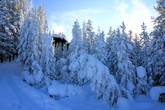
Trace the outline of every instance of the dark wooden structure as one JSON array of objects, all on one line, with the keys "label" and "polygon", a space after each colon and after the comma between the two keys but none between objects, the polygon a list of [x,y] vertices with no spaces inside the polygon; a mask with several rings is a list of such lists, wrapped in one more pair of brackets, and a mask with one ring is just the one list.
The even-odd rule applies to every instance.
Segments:
[{"label": "dark wooden structure", "polygon": [[53,36],[52,34],[53,42],[53,46],[56,48],[58,44],[61,44],[62,46],[62,50],[64,46],[67,46],[67,50],[69,46],[69,45],[68,41],[64,38],[66,37],[61,36],[58,34],[54,34]]}]

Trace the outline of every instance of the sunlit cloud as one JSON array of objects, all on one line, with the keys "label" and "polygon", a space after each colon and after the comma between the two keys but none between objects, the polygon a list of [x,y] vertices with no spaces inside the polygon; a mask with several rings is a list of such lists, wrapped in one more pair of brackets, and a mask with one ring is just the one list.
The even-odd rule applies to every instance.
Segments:
[{"label": "sunlit cloud", "polygon": [[138,33],[138,35],[141,31],[141,25],[144,21],[147,27],[147,30],[150,32],[153,28],[153,22],[152,24],[151,19],[152,13],[150,11],[141,0],[131,0],[131,7],[129,7],[129,5],[125,2],[120,3],[119,6],[120,7],[118,11],[119,11],[121,19],[122,20],[124,21],[127,27],[127,32],[130,28],[134,33]]},{"label": "sunlit cloud", "polygon": [[65,33],[65,26],[63,26],[63,25],[56,22],[56,21],[58,18],[56,15],[52,14],[49,16],[48,24],[49,28],[50,31],[56,33],[57,34],[63,32],[61,33]]},{"label": "sunlit cloud", "polygon": [[68,12],[63,14],[62,17],[65,18],[71,19],[80,18],[82,19],[83,17],[83,19],[87,17],[90,17],[95,14],[99,14],[104,12],[104,10],[100,9],[84,9],[80,10],[76,10]]},{"label": "sunlit cloud", "polygon": [[57,24],[54,22],[50,24],[50,28],[52,32],[53,31],[56,33],[62,33],[60,32],[65,33],[65,29],[64,26]]}]

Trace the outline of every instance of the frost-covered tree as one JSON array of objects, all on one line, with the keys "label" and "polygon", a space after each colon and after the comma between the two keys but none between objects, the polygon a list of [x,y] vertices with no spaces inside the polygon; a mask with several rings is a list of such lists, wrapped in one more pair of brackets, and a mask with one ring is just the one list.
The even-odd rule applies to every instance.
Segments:
[{"label": "frost-covered tree", "polygon": [[132,53],[133,55],[133,59],[131,60],[134,66],[135,65],[136,67],[141,66],[142,66],[143,63],[142,58],[143,57],[142,54],[142,50],[139,37],[136,33],[133,40],[134,45]]},{"label": "frost-covered tree", "polygon": [[131,42],[133,39],[133,34],[132,30],[129,30],[128,33],[129,38],[130,36]]},{"label": "frost-covered tree", "polygon": [[113,35],[114,34],[112,39],[111,42],[110,49],[111,49],[109,53],[108,51],[108,59],[107,63],[108,61],[108,66],[113,75],[115,75],[115,74],[117,71],[117,60],[118,62],[117,58],[118,60],[117,55],[117,51],[116,47],[118,46],[118,42],[120,35],[120,31],[118,27],[117,31],[115,30],[113,31]]},{"label": "frost-covered tree", "polygon": [[38,48],[39,52],[40,62],[39,60],[40,65],[45,65],[42,63],[46,62],[44,60],[44,55],[43,55],[45,52],[44,48],[42,44],[44,44],[44,42],[45,42],[43,37],[48,33],[48,27],[47,23],[46,16],[44,8],[44,6],[42,5],[40,6],[39,7],[35,9],[36,16],[38,17],[39,23],[39,29],[40,27],[39,31],[39,35],[40,33],[39,38],[39,42],[38,40],[39,43]]},{"label": "frost-covered tree", "polygon": [[26,0],[20,0],[19,2],[20,16],[20,26],[21,24],[21,27],[24,22],[26,15],[27,17],[28,11],[28,1]]},{"label": "frost-covered tree", "polygon": [[140,35],[141,39],[141,46],[146,49],[149,45],[149,36],[146,30],[147,28],[147,27],[143,21],[143,24],[141,25],[142,31]]},{"label": "frost-covered tree", "polygon": [[164,75],[165,69],[165,59],[164,61],[165,57],[165,0],[157,0],[157,6],[155,8],[159,15],[159,16],[154,19],[154,30],[151,34],[152,38],[153,36],[151,43],[151,51],[148,61],[148,65],[149,69],[148,71],[152,74],[154,81],[154,85],[159,85],[164,86],[165,84],[165,73]]},{"label": "frost-covered tree", "polygon": [[69,60],[66,58],[60,58],[56,63],[56,69],[57,67],[56,76],[55,78],[62,81],[63,82],[70,82],[69,75],[69,68],[68,70]]},{"label": "frost-covered tree", "polygon": [[3,55],[7,55],[11,53],[12,51],[13,44],[12,43],[13,40],[12,33],[9,29],[8,24],[7,26],[8,21],[11,17],[11,15],[9,13],[7,5],[7,1],[5,0],[1,0],[0,3],[1,1],[0,8],[0,52],[1,56]]},{"label": "frost-covered tree", "polygon": [[[46,65],[47,67],[46,63],[46,59],[47,55],[46,57],[47,53],[48,49],[47,51],[48,47],[50,49],[49,46],[50,48],[51,42],[48,46],[48,39],[50,38],[46,38],[50,36],[46,33],[45,32],[42,36],[40,45],[39,46],[41,47],[38,47],[42,50],[39,51],[40,56],[39,57],[39,63],[42,67],[43,72],[45,73],[46,71]],[[39,36],[40,36],[40,35],[39,34]],[[52,50],[50,50],[50,51],[51,51]]]},{"label": "frost-covered tree", "polygon": [[35,84],[39,84],[43,78],[42,68],[39,64],[39,53],[38,49],[39,41],[39,22],[38,18],[35,13],[33,9],[30,13],[29,11],[28,17],[25,20],[24,24],[22,25],[21,32],[20,36],[18,50],[19,48],[18,55],[19,53],[19,58],[20,62],[24,65],[24,70],[27,71],[32,77],[34,79],[29,81],[27,77],[25,77],[25,79],[28,83]]},{"label": "frost-covered tree", "polygon": [[[77,71],[78,73],[80,66],[79,68],[79,64],[75,64],[76,59],[80,56],[82,52],[81,49],[82,51],[82,47],[81,43],[82,45],[81,38],[81,31],[78,20],[77,19],[74,23],[73,27],[72,32],[73,37],[69,46],[70,55],[69,58],[70,61],[68,62],[70,63],[69,68],[70,73],[71,77],[71,81],[74,82],[78,82],[77,79]],[[75,68],[71,67],[73,66],[73,63]]]},{"label": "frost-covered tree", "polygon": [[62,57],[63,58],[67,58],[69,53],[68,48],[68,43],[67,43],[63,45],[62,54],[61,58]]},{"label": "frost-covered tree", "polygon": [[90,80],[91,85],[91,89],[95,92],[96,92],[98,100],[99,99],[103,99],[109,103],[111,105],[117,104],[116,103],[119,97],[131,98],[131,97],[128,91],[123,88],[120,87],[116,81],[116,80],[112,74],[110,72],[107,66],[106,66],[100,61],[96,58],[91,55],[88,55],[87,60],[82,60],[83,58],[87,58],[83,56],[79,59],[82,61],[86,61],[84,67],[83,65],[83,70],[86,70],[81,73],[79,73],[81,77],[79,78],[84,78]]},{"label": "frost-covered tree", "polygon": [[87,27],[85,21],[83,22],[82,35],[82,46],[85,52],[88,52],[88,45],[87,32]]},{"label": "frost-covered tree", "polygon": [[47,77],[49,77],[49,79],[55,79],[56,75],[56,59],[54,55],[55,54],[53,50],[54,50],[54,48],[52,44],[52,38],[50,35],[49,37],[47,33],[46,35],[48,36],[45,36],[46,38],[45,37],[46,41],[45,39],[46,44],[45,42],[46,46],[45,44],[46,48],[46,52],[45,50],[46,55],[45,57],[46,65],[45,71],[46,70],[45,72]]},{"label": "frost-covered tree", "polygon": [[39,19],[40,29],[40,33],[42,34],[46,32],[48,28],[47,22],[46,15],[44,7],[44,5],[43,5],[39,6],[39,7],[36,11],[36,13]]},{"label": "frost-covered tree", "polygon": [[91,30],[93,30],[92,23],[92,21],[90,20],[88,20],[86,26],[87,33],[87,37],[88,41],[87,39],[88,43],[88,52],[91,54],[93,54],[94,49],[93,51],[94,45],[93,47],[95,38],[93,37],[95,37],[95,33]]},{"label": "frost-covered tree", "polygon": [[[18,39],[19,39],[20,31],[20,12],[19,7],[18,0],[7,0],[8,2],[8,8],[10,15],[11,13],[11,19],[10,17],[9,22],[12,24],[8,26],[11,27],[9,29],[11,30],[12,34],[12,35],[14,38],[13,45],[14,43],[14,49],[17,51]],[[13,54],[17,53],[17,52],[13,52]]]},{"label": "frost-covered tree", "polygon": [[[128,35],[129,38],[130,36],[130,41],[129,41],[133,48],[129,53],[129,55],[130,59],[134,66],[135,64],[136,67],[141,65],[139,62],[139,56],[141,58],[141,49],[140,42],[136,33],[133,37],[133,33],[132,30],[129,30]],[[140,60],[141,63],[141,59]]]},{"label": "frost-covered tree", "polygon": [[55,57],[58,61],[61,57],[62,59],[63,49],[62,44],[61,43],[57,43],[55,48],[54,49],[54,50],[56,54],[55,53]]},{"label": "frost-covered tree", "polygon": [[148,54],[151,52],[149,52],[150,48],[149,49],[150,45],[149,37],[148,33],[146,31],[147,25],[146,27],[144,21],[142,25],[141,24],[142,29],[142,33],[140,35],[141,40],[140,38],[141,42],[142,50],[142,56],[143,56],[141,60],[142,60],[142,66],[146,67],[147,65]]},{"label": "frost-covered tree", "polygon": [[114,34],[111,26],[110,25],[109,32],[106,34],[108,35],[106,39],[106,43],[107,51],[109,52],[111,49],[112,39],[114,38]]},{"label": "frost-covered tree", "polygon": [[1,44],[0,49],[0,54],[4,56],[9,56],[14,55],[17,51],[16,47],[18,42],[19,30],[20,30],[19,15],[19,10],[17,2],[17,0],[1,0],[0,3],[1,1],[0,8],[0,46]]},{"label": "frost-covered tree", "polygon": [[113,54],[114,56],[113,51],[114,53],[112,42],[113,44],[115,40],[115,36],[116,32],[115,30],[113,31],[112,32],[112,27],[111,26],[108,33],[108,37],[106,39],[106,44],[107,58],[107,65],[111,71],[112,73],[112,70],[113,66],[112,66],[114,62],[114,59],[116,55],[114,57]]},{"label": "frost-covered tree", "polygon": [[134,91],[135,77],[135,71],[134,66],[130,60],[128,50],[129,50],[133,47],[129,47],[131,46],[127,40],[129,39],[126,33],[125,32],[125,28],[126,28],[124,24],[124,23],[123,21],[121,28],[122,28],[122,32],[118,40],[116,48],[117,52],[117,71],[115,76],[116,76],[117,81],[121,87],[123,87],[128,90],[132,95]]},{"label": "frost-covered tree", "polygon": [[100,34],[100,30],[99,28],[97,35],[96,34],[96,39],[94,45],[94,53],[99,60],[104,64],[108,63],[107,62],[107,54],[106,45],[104,37],[105,36],[103,30]]},{"label": "frost-covered tree", "polygon": [[68,50],[67,44],[66,44],[62,46],[62,45],[63,44],[59,43],[55,45],[57,46],[54,48],[56,61],[56,73],[55,78],[58,80],[69,82],[69,80],[68,76],[69,78],[68,73],[69,73],[68,70],[69,63],[70,57],[69,59],[70,55],[70,54]]}]

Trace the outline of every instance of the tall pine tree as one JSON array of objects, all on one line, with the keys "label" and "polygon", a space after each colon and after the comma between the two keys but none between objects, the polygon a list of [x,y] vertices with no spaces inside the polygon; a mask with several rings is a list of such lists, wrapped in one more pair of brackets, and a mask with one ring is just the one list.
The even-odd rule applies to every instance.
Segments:
[{"label": "tall pine tree", "polygon": [[6,56],[8,57],[15,54],[16,52],[17,54],[17,49],[16,49],[18,42],[19,32],[20,28],[19,13],[19,9],[17,0],[1,0],[0,3],[1,1],[0,8],[0,46],[1,44],[0,49],[0,55]]},{"label": "tall pine tree", "polygon": [[149,72],[152,74],[154,81],[154,85],[158,85],[165,86],[165,73],[164,75],[165,69],[165,59],[164,61],[165,57],[165,0],[158,0],[157,2],[157,6],[155,8],[159,15],[159,16],[154,19],[154,30],[151,34],[152,37],[153,35],[152,42],[151,47],[152,47],[151,49],[151,53],[149,58],[148,61]]},{"label": "tall pine tree", "polygon": [[[19,41],[19,59],[24,66],[24,69],[30,73],[33,77],[33,80],[30,82],[28,83],[35,84],[43,84],[41,83],[40,83],[43,78],[42,68],[39,64],[39,52],[38,48],[39,44],[39,36],[40,38],[39,29],[39,21],[37,16],[36,15],[34,10],[31,10],[29,13],[27,18],[26,18],[24,23],[21,29],[21,33]],[[26,81],[26,78],[25,79]]]}]

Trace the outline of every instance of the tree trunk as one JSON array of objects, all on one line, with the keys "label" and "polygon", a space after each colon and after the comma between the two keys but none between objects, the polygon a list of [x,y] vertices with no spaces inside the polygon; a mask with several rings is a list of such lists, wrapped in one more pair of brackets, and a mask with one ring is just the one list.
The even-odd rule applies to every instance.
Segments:
[{"label": "tree trunk", "polygon": [[3,62],[3,55],[0,55],[0,58],[2,64]]},{"label": "tree trunk", "polygon": [[14,53],[12,58],[13,58],[14,61],[15,55]]},{"label": "tree trunk", "polygon": [[9,56],[9,62],[11,62],[11,56]]}]

